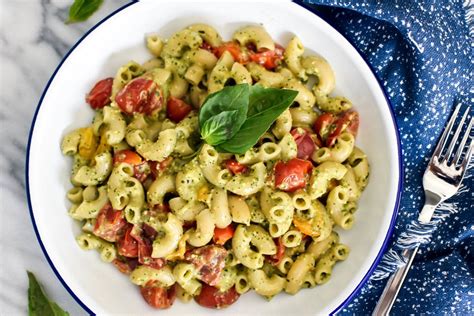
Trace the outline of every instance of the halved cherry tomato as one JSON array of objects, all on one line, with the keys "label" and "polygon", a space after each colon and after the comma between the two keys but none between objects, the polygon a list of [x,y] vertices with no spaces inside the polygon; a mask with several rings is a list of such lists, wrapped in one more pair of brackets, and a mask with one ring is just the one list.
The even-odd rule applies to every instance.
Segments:
[{"label": "halved cherry tomato", "polygon": [[166,309],[173,305],[176,297],[176,289],[175,284],[168,288],[163,287],[159,285],[158,281],[149,281],[146,285],[141,287],[140,290],[141,293],[146,302],[151,306],[158,309]]},{"label": "halved cherry tomato", "polygon": [[279,161],[275,166],[275,186],[279,189],[288,192],[292,192],[298,189],[306,187],[307,174],[311,171],[312,167],[312,163],[306,160],[302,160],[297,158],[294,158],[286,162]]},{"label": "halved cherry tomato", "polygon": [[248,170],[247,166],[244,165],[240,163],[233,159],[230,159],[225,162],[226,168],[232,172],[234,174],[238,174],[246,172]]},{"label": "halved cherry tomato", "polygon": [[294,138],[297,145],[297,158],[301,159],[306,160],[310,157],[316,148],[316,146],[311,136],[308,131],[302,128],[294,128],[291,132],[291,134]]},{"label": "halved cherry tomato", "polygon": [[118,259],[119,258],[112,260],[112,264],[121,272],[128,275],[136,268],[138,264],[138,260],[135,258],[122,258]]},{"label": "halved cherry tomato", "polygon": [[232,304],[237,301],[240,296],[236,291],[234,287],[231,288],[224,292],[222,292],[217,288],[203,283],[200,294],[195,298],[196,302],[200,305],[204,307],[213,308],[217,309],[224,308]]},{"label": "halved cherry tomato", "polygon": [[316,216],[310,219],[295,216],[293,219],[293,223],[296,228],[301,232],[306,235],[311,237],[316,238],[320,237],[322,231],[321,227],[323,227],[328,223],[326,223],[322,220],[320,216]]},{"label": "halved cherry tomato", "polygon": [[139,263],[158,269],[162,268],[166,264],[166,260],[162,258],[151,258],[152,250],[152,245],[158,233],[150,226],[146,224],[142,224],[142,226],[136,225],[135,224],[130,234],[138,243],[138,259]]},{"label": "halved cherry tomato", "polygon": [[167,115],[169,119],[176,123],[180,122],[183,119],[192,111],[192,106],[180,99],[172,97],[171,96],[168,100],[167,105]]},{"label": "halved cherry tomato", "polygon": [[326,145],[327,146],[333,146],[337,138],[342,132],[347,131],[357,137],[357,133],[359,125],[359,116],[358,112],[354,111],[348,111],[336,116],[331,113],[325,113],[321,114],[315,122],[313,127],[315,132]]},{"label": "halved cherry tomato", "polygon": [[113,78],[106,78],[97,82],[91,90],[86,96],[86,102],[94,109],[98,109],[102,108],[110,102],[110,97],[112,92]]},{"label": "halved cherry tomato", "polygon": [[335,128],[328,137],[326,141],[327,146],[333,146],[336,141],[336,139],[342,132],[346,131],[350,133],[356,137],[357,135],[359,124],[359,116],[358,112],[354,111],[347,111],[339,116],[335,123]]},{"label": "halved cherry tomato", "polygon": [[276,254],[272,255],[266,258],[270,261],[270,263],[273,265],[277,265],[282,259],[284,255],[285,251],[285,247],[282,241],[282,238],[280,237],[276,238],[278,239],[274,239],[274,241],[277,246],[277,250]]},{"label": "halved cherry tomato", "polygon": [[214,230],[213,240],[215,244],[222,245],[223,245],[230,239],[231,239],[234,234],[234,229],[232,225],[230,225],[224,228],[220,228],[216,227]]},{"label": "halved cherry tomato", "polygon": [[163,94],[161,88],[152,80],[139,77],[132,80],[123,87],[117,94],[115,98],[116,103],[123,112],[128,114],[139,113],[144,113],[148,115],[152,114],[156,109],[160,108],[163,102]]},{"label": "halved cherry tomato", "polygon": [[118,247],[118,253],[123,256],[133,258],[138,257],[138,242],[131,236],[131,232],[133,228],[133,225],[128,225],[128,227],[125,232],[125,233],[119,240],[117,245]]},{"label": "halved cherry tomato", "polygon": [[322,113],[316,120],[313,125],[313,129],[320,139],[321,139],[324,143],[331,132],[331,130],[334,128],[333,123],[335,122],[336,118],[335,114],[329,113]]},{"label": "halved cherry tomato", "polygon": [[213,52],[219,59],[225,51],[227,51],[233,56],[234,60],[240,63],[244,64],[248,62],[248,56],[242,52],[240,47],[238,43],[234,42],[228,42],[224,43],[220,46],[213,48]]},{"label": "halved cherry tomato", "polygon": [[218,283],[225,265],[225,258],[227,255],[227,251],[224,247],[216,245],[208,245],[199,248],[195,248],[185,254],[185,260],[193,264],[198,272],[198,277],[204,282],[209,285],[214,286]]},{"label": "halved cherry tomato", "polygon": [[121,210],[114,210],[110,204],[111,203],[107,203],[98,213],[96,222],[93,229],[93,234],[101,238],[110,242],[116,242],[120,237],[127,223]]},{"label": "halved cherry tomato", "polygon": [[275,50],[271,50],[265,49],[255,53],[251,53],[249,57],[253,61],[265,67],[266,69],[271,70],[277,67],[281,62],[283,58],[284,50],[284,49],[281,45],[277,44],[275,46]]}]

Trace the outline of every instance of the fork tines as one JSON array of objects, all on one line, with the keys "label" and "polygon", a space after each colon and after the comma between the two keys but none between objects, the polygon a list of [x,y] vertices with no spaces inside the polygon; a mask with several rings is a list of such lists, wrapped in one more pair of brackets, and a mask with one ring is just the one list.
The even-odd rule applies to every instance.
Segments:
[{"label": "fork tines", "polygon": [[[460,135],[466,125],[465,123],[470,109],[469,105],[465,110],[459,123],[453,135],[451,136],[454,125],[461,107],[459,103],[455,109],[436,147],[431,160],[437,159],[439,163],[445,164],[448,166],[465,167],[469,161],[473,148],[473,138],[471,135],[473,128],[474,117],[470,119],[467,127],[462,135],[462,140]],[[458,146],[454,157],[452,154],[456,145]],[[465,158],[461,160],[462,156]]]}]

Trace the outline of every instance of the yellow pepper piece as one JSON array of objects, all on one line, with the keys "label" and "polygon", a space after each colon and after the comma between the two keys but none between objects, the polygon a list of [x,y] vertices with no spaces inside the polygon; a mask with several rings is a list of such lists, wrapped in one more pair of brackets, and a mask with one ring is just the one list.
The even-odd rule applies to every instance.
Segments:
[{"label": "yellow pepper piece", "polygon": [[180,260],[184,259],[184,255],[186,251],[186,241],[188,240],[189,236],[189,234],[185,233],[181,238],[179,242],[178,243],[178,248],[172,253],[165,257],[165,259],[171,261]]},{"label": "yellow pepper piece", "polygon": [[105,133],[102,133],[100,137],[100,141],[95,153],[95,155],[97,155],[99,154],[110,150],[110,145],[108,145],[107,140],[106,136],[105,138]]},{"label": "yellow pepper piece", "polygon": [[87,159],[91,159],[93,158],[96,151],[97,145],[97,141],[91,127],[87,127],[89,128],[85,128],[81,129],[81,137],[79,145],[79,155],[84,158]]},{"label": "yellow pepper piece", "polygon": [[202,185],[204,186],[200,187],[197,193],[197,199],[198,201],[206,203],[209,197],[209,187],[206,185]]}]

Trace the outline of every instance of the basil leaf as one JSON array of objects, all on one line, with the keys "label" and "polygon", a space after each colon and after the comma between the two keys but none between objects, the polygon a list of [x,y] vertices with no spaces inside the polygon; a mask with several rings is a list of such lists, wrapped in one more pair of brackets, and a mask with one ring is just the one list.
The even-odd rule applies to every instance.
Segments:
[{"label": "basil leaf", "polygon": [[249,84],[240,84],[223,88],[223,89],[208,96],[201,108],[199,114],[199,124],[202,137],[211,145],[219,144],[229,139],[235,135],[245,121],[249,102]]},{"label": "basil leaf", "polygon": [[66,23],[68,24],[87,20],[93,13],[99,9],[103,2],[103,0],[74,0],[74,2],[71,6],[69,10],[69,17]]},{"label": "basil leaf", "polygon": [[292,103],[299,92],[292,90],[269,88],[264,88],[258,84],[250,88],[248,116],[245,122],[237,133],[229,140],[219,145],[217,150],[239,154],[243,154],[249,149],[256,144],[258,140],[270,127],[273,123]]},{"label": "basil leaf", "polygon": [[217,145],[222,143],[228,140],[235,134],[234,123],[240,119],[241,114],[236,110],[231,111],[225,111],[218,114],[208,119],[203,125],[201,129],[201,135],[204,140],[211,145]]},{"label": "basil leaf", "polygon": [[33,273],[27,271],[29,281],[28,296],[28,312],[29,316],[41,316],[45,315],[58,316],[67,316],[70,314],[65,311],[55,303],[50,301],[46,296],[41,287],[37,281]]}]

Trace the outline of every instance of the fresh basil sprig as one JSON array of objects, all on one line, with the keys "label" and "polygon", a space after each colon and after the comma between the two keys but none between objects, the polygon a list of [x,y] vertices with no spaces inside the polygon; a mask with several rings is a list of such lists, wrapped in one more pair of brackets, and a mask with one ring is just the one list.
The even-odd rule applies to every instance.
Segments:
[{"label": "fresh basil sprig", "polygon": [[58,305],[47,298],[40,285],[37,281],[35,277],[31,272],[27,271],[29,281],[28,296],[28,316],[46,316],[44,315],[52,316],[67,316],[70,314],[65,311]]},{"label": "fresh basil sprig", "polygon": [[97,11],[102,4],[104,0],[74,0],[74,2],[71,6],[69,10],[69,17],[66,22],[67,24],[72,23],[84,21],[88,19],[93,13]]},{"label": "fresh basil sprig", "polygon": [[280,114],[284,112],[292,103],[298,92],[293,90],[269,88],[265,88],[259,85],[250,86],[247,84],[242,84],[234,86],[227,87],[209,96],[204,103],[200,110],[199,119],[200,129],[202,138],[209,144],[215,146],[219,151],[237,154],[242,154],[256,144],[258,140],[270,127]]},{"label": "fresh basil sprig", "polygon": [[246,119],[249,100],[249,84],[241,84],[239,85],[226,87],[219,91],[208,96],[199,113],[199,117],[201,136],[207,143],[214,146],[220,144],[233,137],[239,130]]}]

